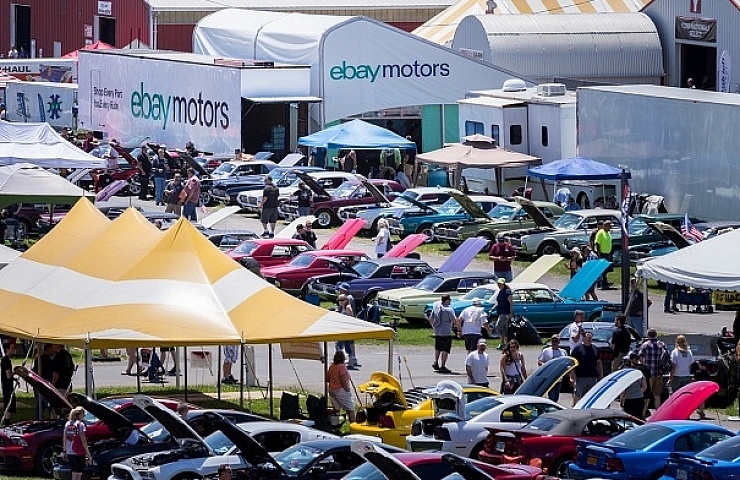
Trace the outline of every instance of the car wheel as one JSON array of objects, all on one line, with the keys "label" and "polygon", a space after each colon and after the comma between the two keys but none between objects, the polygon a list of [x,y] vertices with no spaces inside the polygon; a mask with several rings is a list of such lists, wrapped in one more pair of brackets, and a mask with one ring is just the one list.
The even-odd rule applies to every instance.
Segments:
[{"label": "car wheel", "polygon": [[378,294],[378,291],[372,291],[365,295],[362,300],[362,305],[365,306],[370,305],[376,298]]},{"label": "car wheel", "polygon": [[572,460],[567,458],[563,458],[554,461],[551,468],[549,469],[548,474],[562,479],[566,479],[570,478],[568,474],[568,467]]},{"label": "car wheel", "polygon": [[472,449],[469,458],[476,460],[478,461],[480,452],[484,449],[484,444],[485,443],[481,442]]},{"label": "car wheel", "polygon": [[611,262],[617,265],[621,266],[622,258],[622,250],[620,249],[614,249],[611,254],[610,259]]},{"label": "car wheel", "polygon": [[62,445],[59,443],[49,443],[40,448],[35,459],[34,464],[37,473],[47,477],[52,477],[53,475],[54,460],[56,456],[61,454],[62,450]]},{"label": "car wheel", "polygon": [[432,224],[422,224],[417,228],[416,233],[419,234],[423,234],[427,236],[427,238],[424,243],[432,243],[434,239]]},{"label": "car wheel", "polygon": [[130,180],[129,183],[128,189],[129,193],[133,196],[139,196],[139,195],[141,191],[141,184],[133,180]]},{"label": "car wheel", "polygon": [[212,204],[213,203],[213,199],[209,191],[201,191],[200,198],[200,203],[206,206],[208,206]]},{"label": "car wheel", "polygon": [[537,251],[537,256],[560,254],[560,249],[557,243],[548,241],[541,244]]},{"label": "car wheel", "polygon": [[321,209],[315,213],[317,226],[321,228],[329,228],[334,221],[334,217],[333,213],[329,210],[325,209]]}]

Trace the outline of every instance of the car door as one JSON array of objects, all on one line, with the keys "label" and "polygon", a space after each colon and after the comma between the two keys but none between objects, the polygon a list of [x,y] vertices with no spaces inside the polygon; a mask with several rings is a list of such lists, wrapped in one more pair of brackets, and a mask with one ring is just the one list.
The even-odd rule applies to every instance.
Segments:
[{"label": "car door", "polygon": [[521,303],[520,307],[515,304],[515,313],[519,313],[527,317],[534,326],[540,328],[550,325],[560,324],[558,319],[559,315],[557,310],[558,306],[555,298],[550,290],[542,288],[521,290],[522,294],[520,298]]}]

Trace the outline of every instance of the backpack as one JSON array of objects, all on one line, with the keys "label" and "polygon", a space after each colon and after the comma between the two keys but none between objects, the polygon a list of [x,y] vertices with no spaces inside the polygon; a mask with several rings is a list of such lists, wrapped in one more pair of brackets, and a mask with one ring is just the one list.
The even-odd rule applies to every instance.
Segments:
[{"label": "backpack", "polygon": [[670,374],[672,367],[671,356],[663,342],[658,342],[658,343],[662,350],[658,365],[661,375],[665,375]]}]

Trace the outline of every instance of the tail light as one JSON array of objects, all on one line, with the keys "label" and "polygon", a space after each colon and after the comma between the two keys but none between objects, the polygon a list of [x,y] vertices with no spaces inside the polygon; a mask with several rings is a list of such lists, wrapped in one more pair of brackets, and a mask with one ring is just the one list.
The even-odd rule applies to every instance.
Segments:
[{"label": "tail light", "polygon": [[366,422],[368,418],[366,409],[361,409],[357,411],[355,420],[357,424],[361,423],[365,423]]},{"label": "tail light", "polygon": [[383,428],[396,429],[394,421],[392,417],[388,415],[381,415],[378,419],[378,426]]},{"label": "tail light", "polygon": [[606,469],[609,471],[625,471],[624,466],[620,458],[607,458],[606,463]]},{"label": "tail light", "polygon": [[434,430],[433,434],[435,439],[446,441],[450,441],[451,437],[449,431],[444,427],[436,427]]}]

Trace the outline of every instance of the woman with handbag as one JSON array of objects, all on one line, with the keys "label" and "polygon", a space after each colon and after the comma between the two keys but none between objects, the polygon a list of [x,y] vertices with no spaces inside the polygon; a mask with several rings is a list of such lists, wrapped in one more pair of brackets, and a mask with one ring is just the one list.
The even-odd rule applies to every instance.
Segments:
[{"label": "woman with handbag", "polygon": [[500,364],[500,371],[502,378],[501,392],[505,394],[513,394],[527,377],[526,367],[523,355],[519,349],[519,344],[517,340],[510,340],[503,349]]}]

